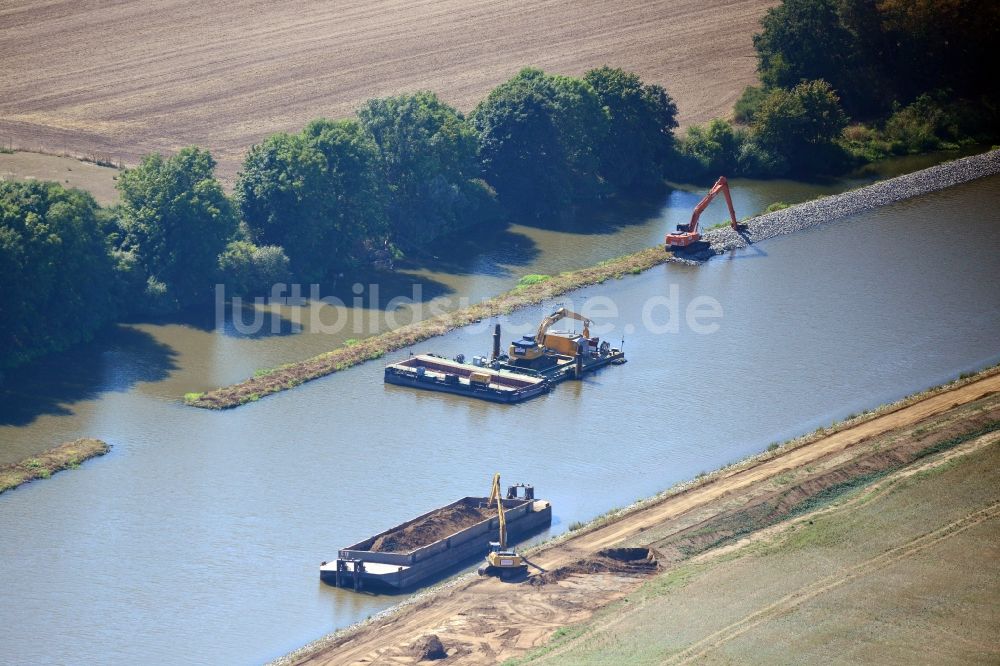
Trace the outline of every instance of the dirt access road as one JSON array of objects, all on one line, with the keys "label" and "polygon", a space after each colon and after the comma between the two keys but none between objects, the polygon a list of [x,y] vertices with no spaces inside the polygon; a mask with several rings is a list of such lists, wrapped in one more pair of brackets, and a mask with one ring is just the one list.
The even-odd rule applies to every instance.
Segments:
[{"label": "dirt access road", "polygon": [[[295,664],[413,663],[420,659],[419,643],[431,634],[438,636],[446,648],[452,648],[447,663],[487,664],[522,655],[547,642],[557,629],[589,619],[595,611],[635,590],[642,580],[626,571],[592,567],[589,575],[571,575],[539,584],[524,582],[509,585],[494,579],[470,579],[430,594],[398,612],[321,643],[290,659]],[[885,457],[889,448],[921,447],[922,431],[905,431],[932,418],[941,419],[939,436],[945,438],[961,431],[970,415],[961,413],[948,422],[948,415],[975,407],[975,418],[983,419],[986,409],[976,401],[988,400],[995,404],[1000,387],[1000,373],[993,371],[970,383],[936,392],[825,436],[809,439],[770,458],[718,474],[710,480],[531,555],[531,563],[551,574],[561,569],[581,572],[604,549],[643,542],[669,545],[672,533],[688,532],[787,483],[792,474],[810,475],[813,483],[825,466],[831,473],[827,484],[841,482],[852,457],[864,463],[850,473],[864,474],[873,451]],[[992,403],[989,408],[995,416],[1000,407]]]},{"label": "dirt access road", "polygon": [[536,66],[571,76],[605,64],[636,71],[647,81],[663,84],[678,103],[683,124],[728,114],[742,88],[756,79],[751,37],[762,14],[777,0],[623,0],[614,4],[592,0],[547,0],[497,3],[491,0],[354,0],[332,3],[199,0],[126,1],[111,3],[82,3],[71,0],[17,0],[0,5],[0,139],[27,150],[101,156],[134,164],[142,154],[195,144],[210,148],[220,164],[220,175],[231,180],[246,149],[274,131],[296,131],[314,117],[348,117],[365,99],[421,89],[435,90],[447,101],[468,112],[490,89],[526,66]]}]

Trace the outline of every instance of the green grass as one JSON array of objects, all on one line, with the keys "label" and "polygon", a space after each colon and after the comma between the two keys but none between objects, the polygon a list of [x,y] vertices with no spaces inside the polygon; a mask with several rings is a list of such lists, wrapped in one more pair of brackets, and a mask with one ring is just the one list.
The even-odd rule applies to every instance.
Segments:
[{"label": "green grass", "polygon": [[517,288],[525,288],[545,282],[551,279],[551,275],[537,274],[529,274],[520,278],[517,284]]},{"label": "green grass", "polygon": [[693,578],[704,565],[690,563],[676,567],[645,582],[636,592],[629,596],[626,600],[645,600],[666,594],[683,587]]}]

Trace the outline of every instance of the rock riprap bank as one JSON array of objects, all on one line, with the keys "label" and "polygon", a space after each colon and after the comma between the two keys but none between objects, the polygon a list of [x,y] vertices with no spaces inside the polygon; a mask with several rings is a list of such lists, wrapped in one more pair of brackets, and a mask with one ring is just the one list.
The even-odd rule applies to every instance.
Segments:
[{"label": "rock riprap bank", "polygon": [[753,243],[855,215],[881,207],[988,176],[1000,174],[1000,149],[963,158],[866,186],[859,189],[806,202],[746,220],[739,234],[728,226],[711,230],[702,235],[710,250],[698,253],[695,258],[705,258],[748,246],[748,242]]}]

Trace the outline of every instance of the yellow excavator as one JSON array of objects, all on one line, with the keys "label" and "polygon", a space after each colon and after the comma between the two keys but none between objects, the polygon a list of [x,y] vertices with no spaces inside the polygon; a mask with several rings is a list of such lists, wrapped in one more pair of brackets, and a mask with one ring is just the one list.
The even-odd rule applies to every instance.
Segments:
[{"label": "yellow excavator", "polygon": [[478,570],[479,575],[497,575],[503,580],[518,577],[527,571],[527,562],[513,549],[508,549],[506,541],[507,534],[506,529],[505,513],[500,486],[500,473],[495,473],[493,480],[492,488],[488,503],[496,501],[499,521],[499,541],[490,542],[490,551],[486,557],[486,561]]},{"label": "yellow excavator", "polygon": [[[592,322],[586,317],[562,307],[542,320],[534,336],[524,336],[521,340],[511,343],[508,356],[512,362],[521,361],[529,362],[540,358],[548,351],[575,357],[580,339],[590,339],[589,327]],[[551,326],[564,318],[574,319],[583,322],[583,330],[582,335],[568,332],[547,332]]]}]

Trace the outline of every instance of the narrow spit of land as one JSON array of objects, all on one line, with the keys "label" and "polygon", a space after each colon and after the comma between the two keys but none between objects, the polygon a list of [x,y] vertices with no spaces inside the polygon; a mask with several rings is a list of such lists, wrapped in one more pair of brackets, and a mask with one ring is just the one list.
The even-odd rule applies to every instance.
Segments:
[{"label": "narrow spit of land", "polygon": [[[934,389],[798,440],[621,511],[526,553],[533,567],[529,578],[513,585],[490,578],[462,577],[373,619],[333,635],[278,661],[286,664],[418,663],[432,635],[441,642],[449,664],[487,664],[554,659],[571,654],[570,663],[603,663],[601,649],[617,650],[615,660],[685,660],[706,655],[753,629],[765,643],[788,611],[842,589],[864,597],[865,588],[854,581],[944,543],[944,539],[989,527],[995,534],[998,506],[996,461],[1000,450],[1000,368],[991,368],[973,377]],[[980,537],[952,540],[951,554],[963,552],[967,576],[956,597],[939,596],[935,607],[900,604],[886,632],[868,632],[868,655],[893,647],[893,626],[911,643],[910,650],[941,649],[935,635],[907,630],[945,617],[944,626],[981,642],[958,646],[964,654],[995,655],[998,645],[988,632],[976,634],[992,621],[988,617],[962,618],[962,604],[996,592],[997,577],[988,570],[993,556],[980,550],[992,543]],[[733,562],[753,548],[774,550],[790,560],[762,587],[746,588],[744,577],[729,577],[710,591],[726,612],[699,614],[700,624],[662,623],[663,598],[685,605],[684,588],[705,561]],[[991,460],[968,459],[993,474],[965,473],[946,480],[947,493],[931,488],[912,497],[892,494],[910,482],[918,491],[934,470],[959,469],[962,461],[980,451]],[[865,527],[879,497],[890,498],[895,519],[877,529]],[[822,643],[807,614],[800,614],[794,636],[807,647]],[[959,575],[923,567],[923,587],[954,584]],[[645,636],[636,655],[621,650],[623,634]],[[823,522],[831,512],[841,512],[835,545],[824,541],[834,528]],[[722,650],[715,655],[737,661],[744,652]],[[804,546],[838,547],[818,554]],[[850,614],[837,626],[849,633]],[[843,560],[827,559],[831,551],[843,554]],[[711,577],[702,577],[698,585],[711,585]],[[906,592],[886,587],[888,596]]]},{"label": "narrow spit of land", "polygon": [[0,494],[36,479],[44,479],[59,471],[77,466],[85,460],[106,454],[112,447],[101,440],[84,438],[64,443],[37,455],[19,462],[0,466]]},{"label": "narrow spit of land", "polygon": [[472,306],[440,315],[365,339],[353,344],[295,363],[285,365],[257,375],[242,382],[201,394],[189,394],[184,400],[191,406],[213,409],[232,408],[353,366],[477,322],[540,303],[579,288],[638,273],[668,261],[671,256],[661,248],[649,248],[633,254],[604,262],[593,267],[563,273],[539,283],[516,288]]},{"label": "narrow spit of land", "polygon": [[184,401],[191,406],[213,409],[233,408],[353,366],[477,322],[540,303],[580,288],[639,273],[671,260],[706,259],[715,254],[761,240],[830,221],[976,179],[1000,173],[1000,149],[964,158],[847,192],[822,198],[747,220],[740,235],[728,228],[709,231],[705,236],[706,243],[695,253],[686,253],[676,258],[661,247],[649,248],[605,262],[593,267],[563,273],[543,282],[514,289],[475,305],[364,339],[356,344],[263,372],[242,382],[203,393],[187,394]]}]

